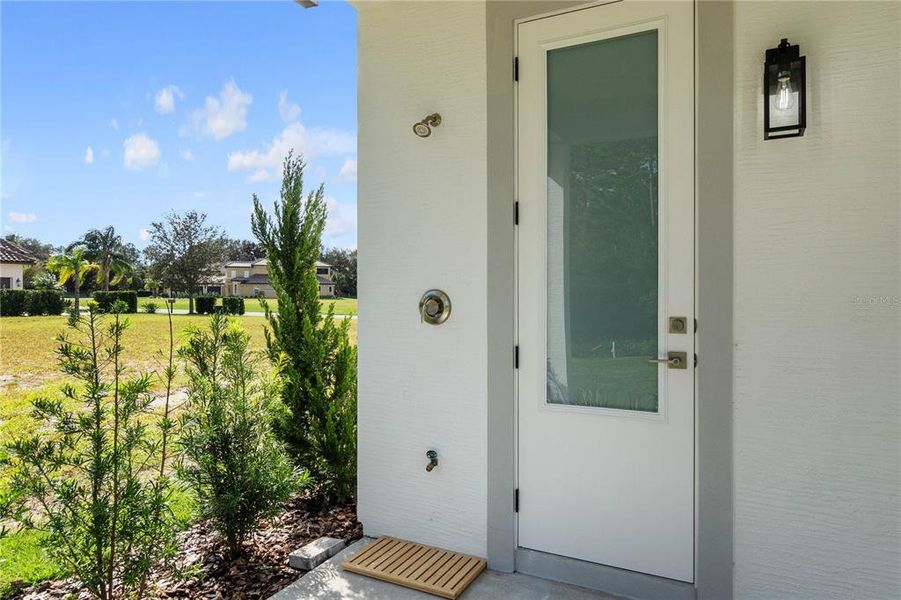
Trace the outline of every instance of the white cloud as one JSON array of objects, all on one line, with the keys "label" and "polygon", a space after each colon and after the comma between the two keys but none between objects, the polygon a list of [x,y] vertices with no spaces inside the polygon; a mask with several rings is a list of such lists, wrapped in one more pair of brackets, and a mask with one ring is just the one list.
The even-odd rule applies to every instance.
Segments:
[{"label": "white cloud", "polygon": [[271,175],[269,171],[261,169],[255,171],[248,176],[247,179],[248,182],[259,182],[268,180],[273,179],[273,175]]},{"label": "white cloud", "polygon": [[190,149],[179,150],[179,156],[180,154],[181,158],[187,161],[190,161],[194,159],[194,155]]},{"label": "white cloud", "polygon": [[280,173],[282,162],[289,151],[293,150],[308,160],[320,154],[344,154],[355,151],[356,141],[354,136],[346,132],[321,129],[308,130],[299,122],[293,122],[261,150],[254,150],[230,153],[228,157],[228,167],[230,171],[247,170],[253,171],[250,177],[250,181],[261,181],[267,178],[274,178]]},{"label": "white cloud", "polygon": [[169,114],[175,112],[175,105],[176,99],[180,100],[184,98],[184,95],[178,87],[174,85],[170,85],[156,92],[155,101],[155,110],[160,114]]},{"label": "white cloud", "polygon": [[94,153],[92,148],[89,144],[86,149],[84,157],[84,162],[89,165],[94,162]]},{"label": "white cloud", "polygon": [[141,228],[138,232],[139,238],[143,241],[147,241],[150,237],[150,232],[149,230],[145,228]]},{"label": "white cloud", "polygon": [[225,83],[218,99],[211,96],[206,97],[204,108],[195,110],[192,116],[192,124],[194,129],[219,140],[223,139],[246,128],[247,107],[252,103],[252,96],[240,90],[232,79]]},{"label": "white cloud", "polygon": [[357,222],[356,206],[349,207],[339,203],[335,198],[330,196],[325,198],[326,206],[328,212],[325,233],[331,236],[339,236],[356,230]]},{"label": "white cloud", "polygon": [[157,142],[142,133],[132,135],[124,141],[124,163],[126,168],[133,170],[140,170],[149,166],[155,165],[159,162],[160,152]]},{"label": "white cloud", "polygon": [[117,130],[119,129],[119,125],[117,119],[112,117],[109,124],[112,129]]},{"label": "white cloud", "polygon": [[340,170],[339,175],[342,178],[351,180],[355,180],[357,176],[357,162],[356,158],[347,157]]},{"label": "white cloud", "polygon": [[31,223],[37,221],[37,215],[34,213],[24,213],[11,211],[8,213],[8,217],[11,222],[18,223]]},{"label": "white cloud", "polygon": [[278,107],[280,116],[284,121],[289,122],[297,120],[302,112],[298,104],[289,102],[287,96],[287,91],[282,91],[279,95]]}]

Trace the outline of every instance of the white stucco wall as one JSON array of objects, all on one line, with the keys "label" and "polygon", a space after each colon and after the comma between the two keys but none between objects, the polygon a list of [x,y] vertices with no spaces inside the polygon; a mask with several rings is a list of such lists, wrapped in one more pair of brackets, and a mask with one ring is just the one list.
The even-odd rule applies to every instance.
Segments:
[{"label": "white stucco wall", "polygon": [[0,263],[0,277],[6,278],[6,277],[10,278],[10,288],[15,289],[21,289],[23,286],[24,278],[23,274],[25,265],[18,263]]},{"label": "white stucco wall", "polygon": [[[734,305],[735,598],[749,599],[897,598],[901,587],[901,348],[901,310],[899,206],[901,195],[901,2],[737,2],[735,6],[735,204]],[[762,141],[762,51],[777,44],[782,36],[799,45],[807,58],[810,106],[807,133],[801,139]]]},{"label": "white stucco wall", "polygon": [[[486,555],[487,404],[486,235],[487,222],[485,4],[478,2],[357,2],[359,25],[359,172],[358,176],[359,250],[359,516],[368,535],[392,535],[478,555]],[[440,327],[421,323],[417,307],[422,292],[434,287],[446,290],[452,301],[452,317]],[[444,119],[428,139],[417,138],[411,131],[412,124],[435,111]],[[427,474],[425,452],[432,447],[439,452],[440,467]]]}]

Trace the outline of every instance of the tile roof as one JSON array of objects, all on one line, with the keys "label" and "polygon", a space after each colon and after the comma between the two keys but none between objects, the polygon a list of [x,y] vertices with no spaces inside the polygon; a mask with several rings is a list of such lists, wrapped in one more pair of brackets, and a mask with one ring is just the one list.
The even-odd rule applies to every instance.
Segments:
[{"label": "tile roof", "polygon": [[269,284],[270,282],[269,276],[265,274],[252,274],[248,277],[239,277],[232,279],[233,282],[249,284]]},{"label": "tile roof", "polygon": [[257,259],[252,261],[236,261],[226,262],[223,267],[243,267],[248,268],[254,266],[264,266],[268,265],[268,260],[265,258],[261,259]]},{"label": "tile roof", "polygon": [[34,264],[37,260],[31,253],[13,242],[0,238],[0,262],[13,263],[21,263]]}]

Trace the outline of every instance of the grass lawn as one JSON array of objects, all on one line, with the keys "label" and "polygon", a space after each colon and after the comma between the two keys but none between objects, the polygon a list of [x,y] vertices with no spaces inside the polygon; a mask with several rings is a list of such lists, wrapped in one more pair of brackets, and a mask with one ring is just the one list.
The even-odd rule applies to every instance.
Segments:
[{"label": "grass lawn", "polygon": [[569,404],[586,406],[633,410],[647,412],[656,412],[658,407],[657,388],[657,368],[653,365],[649,365],[645,356],[622,356],[615,359],[607,357],[572,357],[570,364],[567,389],[569,396]]},{"label": "grass lawn", "polygon": [[[322,299],[321,301],[324,313],[330,303],[335,305],[335,314],[342,315],[357,314],[357,298],[338,298],[336,299]],[[249,312],[262,312],[262,307],[257,299],[253,298],[245,298],[245,310]],[[140,305],[147,301],[152,301],[156,303],[161,311],[165,305],[165,298],[139,298],[138,306],[139,310],[143,310]],[[188,298],[177,298],[174,307],[177,309],[188,310]],[[276,308],[278,303],[276,299],[269,299],[267,301],[273,310]]]},{"label": "grass lawn", "polygon": [[[3,317],[0,321],[0,448],[14,436],[27,433],[34,427],[29,415],[32,400],[35,396],[55,394],[59,385],[71,380],[58,370],[54,352],[56,348],[55,335],[66,328],[66,317]],[[0,599],[9,593],[9,583],[19,580],[33,582],[62,575],[55,564],[48,560],[40,547],[40,534],[32,531],[18,531],[0,540]],[[160,371],[164,365],[160,351],[168,347],[168,320],[164,313],[127,315],[131,325],[125,334],[123,356],[126,367],[133,375],[145,371]],[[250,334],[252,347],[262,351],[264,344],[263,331],[266,319],[245,316],[236,317]],[[176,338],[190,324],[203,325],[209,317],[196,315],[173,315]],[[186,520],[191,514],[191,500],[187,496],[176,499],[175,513]],[[356,344],[357,324],[356,319],[350,323],[351,341]],[[183,386],[186,379],[181,368],[176,379],[176,386]],[[5,479],[0,471],[0,486]],[[164,389],[161,381],[157,390]]]}]

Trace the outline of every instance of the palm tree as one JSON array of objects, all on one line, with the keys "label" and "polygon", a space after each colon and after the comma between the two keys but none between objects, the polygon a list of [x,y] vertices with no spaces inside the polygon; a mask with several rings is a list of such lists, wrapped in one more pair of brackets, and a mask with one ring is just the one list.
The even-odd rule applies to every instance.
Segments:
[{"label": "palm tree", "polygon": [[82,280],[86,274],[100,270],[99,265],[89,261],[85,257],[85,248],[81,247],[75,247],[67,254],[61,254],[52,256],[47,260],[46,268],[50,271],[58,273],[59,279],[59,284],[63,285],[72,279],[74,284],[75,302],[75,307],[76,313],[80,308],[80,288]]},{"label": "palm tree", "polygon": [[70,245],[69,249],[78,246],[84,247],[87,258],[96,263],[103,274],[103,290],[108,292],[110,284],[116,284],[131,274],[133,270],[133,266],[128,260],[125,254],[121,236],[116,233],[114,227],[110,226],[102,230],[91,229],[79,240]]}]

